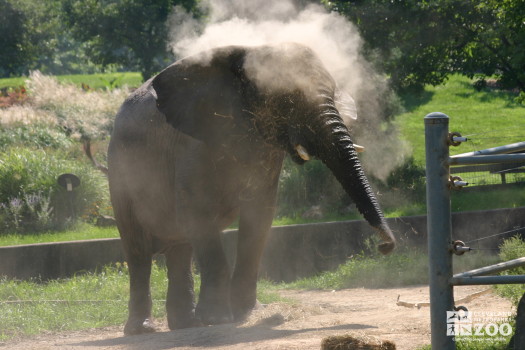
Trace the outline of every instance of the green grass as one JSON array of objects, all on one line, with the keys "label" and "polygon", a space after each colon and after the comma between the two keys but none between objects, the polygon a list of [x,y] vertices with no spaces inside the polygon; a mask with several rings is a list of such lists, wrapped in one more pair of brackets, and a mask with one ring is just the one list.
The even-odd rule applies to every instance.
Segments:
[{"label": "green grass", "polygon": [[[467,339],[463,340],[456,340],[456,349],[459,350],[508,350],[507,345],[511,338],[504,338],[504,340],[495,340],[494,337],[485,336],[484,338],[476,337],[476,339],[471,340]],[[419,348],[416,350],[431,350],[431,346],[427,345]]]},{"label": "green grass", "polygon": [[476,91],[472,85],[473,80],[461,76],[455,75],[450,77],[446,84],[434,87],[426,87],[421,96],[405,96],[404,98],[408,111],[396,117],[395,122],[404,138],[409,142],[412,147],[414,158],[418,164],[424,165],[424,128],[423,117],[432,112],[443,112],[450,117],[450,131],[456,131],[465,136],[470,135],[471,141],[464,143],[458,147],[450,147],[451,155],[468,152],[500,145],[523,141],[525,133],[520,130],[525,130],[525,107],[514,101],[516,95],[511,92],[494,90],[490,91]]},{"label": "green grass", "polygon": [[108,73],[102,74],[80,75],[70,75],[56,76],[60,82],[66,82],[78,85],[87,84],[91,88],[96,89],[121,87],[125,85],[132,87],[139,87],[142,83],[142,78],[140,73],[136,72],[129,72],[125,73]]},{"label": "green grass", "polygon": [[[129,278],[127,265],[119,263],[106,267],[98,273],[80,274],[68,279],[54,280],[49,282],[0,280],[0,322],[0,341],[19,338],[29,335],[33,335],[49,331],[67,331],[101,327],[113,325],[123,325],[127,318],[128,288]],[[153,305],[153,317],[159,319],[165,318],[165,295],[167,288],[166,268],[154,263],[152,271],[151,286]],[[261,281],[259,285],[257,298],[262,304],[284,301],[276,292],[277,287],[269,282]],[[200,284],[199,275],[195,275],[195,291],[198,296]]]},{"label": "green grass", "polygon": [[[334,271],[327,271],[313,277],[301,279],[283,286],[284,288],[303,289],[322,289],[367,288],[387,288],[414,285],[428,284],[428,256],[420,250],[414,249],[401,249],[392,254],[384,256],[375,253],[371,254],[354,256]],[[454,269],[455,273],[493,264],[499,261],[498,256],[474,252],[460,257],[454,257]]]},{"label": "green grass", "polygon": [[[62,75],[56,76],[59,82],[72,83],[78,86],[86,85],[93,89],[100,89],[120,87],[126,85],[130,87],[137,87],[142,84],[142,78],[139,72],[127,72],[123,73],[110,73],[90,74]],[[25,81],[28,77],[16,77],[14,78],[6,78],[0,79],[0,89],[3,88],[16,87],[25,85]]]},{"label": "green grass", "polygon": [[[0,314],[0,340],[40,333],[44,331],[60,331],[84,329],[125,323],[127,315],[128,271],[126,265],[118,264],[107,268],[97,274],[93,273],[78,275],[70,279],[52,281],[45,283],[34,281],[25,282],[8,280],[3,280],[0,284],[0,304],[3,310]],[[152,299],[157,300],[164,299],[166,284],[165,271],[154,264],[152,275]],[[153,311],[154,317],[162,317],[164,313],[163,303],[155,301]]]},{"label": "green grass", "polygon": [[0,79],[0,89],[3,88],[12,88],[22,86],[25,84],[26,77],[14,77],[12,78],[4,78]]},{"label": "green grass", "polygon": [[507,346],[510,340],[510,337],[504,337],[498,340],[490,336],[485,335],[480,338],[479,336],[474,339],[461,339],[456,342],[456,350],[508,350]]},{"label": "green grass", "polygon": [[80,223],[70,230],[61,232],[51,232],[36,234],[16,234],[0,235],[0,246],[6,246],[26,244],[69,241],[108,238],[115,238],[119,237],[118,230],[114,227],[98,227],[87,224]]},{"label": "green grass", "polygon": [[472,191],[470,190],[454,192],[453,190],[451,197],[451,208],[453,212],[506,208],[515,208],[525,206],[525,187],[522,185],[512,185],[514,186],[499,189],[485,190],[481,189]]},{"label": "green grass", "polygon": [[273,219],[272,226],[283,226],[290,225],[303,224],[323,222],[344,221],[353,220],[361,220],[361,216],[357,213],[353,214],[341,215],[333,213],[328,213],[320,218],[303,218],[299,215],[293,216],[280,216]]}]

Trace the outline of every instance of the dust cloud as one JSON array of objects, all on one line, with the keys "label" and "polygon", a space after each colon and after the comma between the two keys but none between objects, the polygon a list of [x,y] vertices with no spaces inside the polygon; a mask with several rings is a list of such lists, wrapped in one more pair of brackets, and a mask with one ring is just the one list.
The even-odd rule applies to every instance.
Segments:
[{"label": "dust cloud", "polygon": [[[377,178],[385,180],[392,168],[400,164],[405,158],[407,150],[400,142],[392,128],[382,128],[382,106],[380,101],[388,92],[386,81],[382,75],[375,72],[361,54],[363,42],[355,26],[340,14],[327,11],[324,7],[315,4],[303,5],[292,0],[204,0],[200,4],[205,20],[201,21],[195,19],[180,6],[176,7],[169,20],[170,30],[170,42],[169,47],[175,56],[179,58],[185,57],[217,47],[231,45],[255,46],[269,44],[298,43],[309,47],[314,51],[334,78],[341,92],[340,100],[344,102],[338,106],[343,115],[345,123],[351,128],[355,142],[367,148],[363,161],[366,170]],[[308,71],[308,67],[294,67],[293,72]],[[355,123],[356,113],[363,123]],[[275,71],[268,76],[276,76]],[[397,152],[394,156],[390,152]]]}]

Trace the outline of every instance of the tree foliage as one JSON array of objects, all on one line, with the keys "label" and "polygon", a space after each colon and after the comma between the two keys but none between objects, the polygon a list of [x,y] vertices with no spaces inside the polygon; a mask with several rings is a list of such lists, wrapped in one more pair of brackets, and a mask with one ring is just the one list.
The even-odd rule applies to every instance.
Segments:
[{"label": "tree foliage", "polygon": [[472,77],[477,74],[488,76],[494,75],[507,87],[518,87],[525,91],[525,47],[523,43],[525,39],[525,0],[485,0],[475,1],[453,0],[337,0],[335,1],[323,1],[328,7],[344,14],[357,25],[366,43],[366,54],[384,71],[389,74],[393,87],[399,90],[410,88],[420,88],[426,84],[436,85],[442,83],[450,73],[458,72]]},{"label": "tree foliage", "polygon": [[0,0],[0,31],[2,34],[0,37],[0,76],[7,76],[18,73],[18,63],[27,61],[26,48],[26,39],[24,34],[25,18],[23,12],[13,7],[11,3],[7,0]]},{"label": "tree foliage", "polygon": [[[496,76],[502,86],[525,90],[525,0],[480,0],[476,1],[454,0],[295,0],[299,3],[322,2],[330,9],[341,12],[356,24],[364,39],[366,56],[389,76],[395,90],[420,89],[427,84],[440,85],[450,73],[460,73],[470,76]],[[51,74],[66,73],[91,73],[110,67],[119,69],[140,71],[146,80],[173,58],[167,51],[167,18],[175,5],[181,5],[195,14],[198,0],[0,0],[0,28],[3,34],[0,40],[0,76],[21,75],[35,69]]]},{"label": "tree foliage", "polygon": [[90,73],[103,71],[106,67],[119,69],[139,71],[147,78],[164,66],[169,57],[167,49],[167,27],[166,20],[174,5],[181,5],[191,12],[196,5],[196,0],[48,0],[44,1],[24,0],[0,0],[0,28],[3,34],[0,40],[0,76],[4,77],[22,75],[36,69],[48,74]]},{"label": "tree foliage", "polygon": [[0,0],[0,26],[2,33],[0,40],[0,77],[27,75],[32,70],[39,70],[47,74],[58,74],[91,73],[97,69],[83,51],[83,43],[74,39],[65,24],[61,19],[61,0],[34,1],[30,0]]},{"label": "tree foliage", "polygon": [[181,4],[190,9],[194,6],[195,1],[157,0],[64,0],[63,14],[65,19],[69,24],[75,37],[79,40],[87,43],[87,52],[90,58],[97,63],[104,65],[121,64],[130,69],[135,69],[141,72],[145,80],[163,67],[167,56],[167,28],[166,23],[168,16],[174,5]]}]

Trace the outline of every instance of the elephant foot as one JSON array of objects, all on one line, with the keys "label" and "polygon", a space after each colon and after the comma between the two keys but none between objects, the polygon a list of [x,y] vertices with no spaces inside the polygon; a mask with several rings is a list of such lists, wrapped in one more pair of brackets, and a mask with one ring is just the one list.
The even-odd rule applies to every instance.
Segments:
[{"label": "elephant foot", "polygon": [[255,304],[252,302],[245,305],[244,306],[232,304],[232,311],[235,323],[236,322],[242,322],[247,320],[247,319],[251,314],[253,310],[257,310],[262,309],[266,306],[257,300],[256,299]]},{"label": "elephant foot", "polygon": [[151,320],[147,318],[143,319],[133,318],[135,319],[129,319],[126,324],[124,328],[124,335],[133,335],[156,332],[156,329]]},{"label": "elephant foot", "polygon": [[200,327],[204,325],[196,316],[195,318],[195,312],[193,311],[188,315],[184,317],[178,316],[172,316],[168,315],[168,326],[170,330],[173,330],[187,328]]},{"label": "elephant foot", "polygon": [[199,303],[196,310],[196,318],[205,325],[214,325],[228,323],[232,323],[233,319],[230,307],[227,303],[220,304],[206,305],[202,305]]}]

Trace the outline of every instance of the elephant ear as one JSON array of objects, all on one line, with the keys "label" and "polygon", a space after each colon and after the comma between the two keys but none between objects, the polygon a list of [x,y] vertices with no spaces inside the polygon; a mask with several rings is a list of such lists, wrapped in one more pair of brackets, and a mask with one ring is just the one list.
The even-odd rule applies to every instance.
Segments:
[{"label": "elephant ear", "polygon": [[348,128],[357,120],[357,110],[355,102],[351,95],[337,87],[335,91],[334,98],[335,105],[338,110],[343,121]]},{"label": "elephant ear", "polygon": [[178,61],[161,72],[151,82],[157,96],[157,107],[165,116],[168,123],[180,131],[199,140],[208,143],[224,142],[224,138],[234,130],[238,117],[242,110],[241,106],[240,81],[238,74],[243,64],[238,51],[233,48],[220,51],[213,51],[205,55],[195,56]]}]

